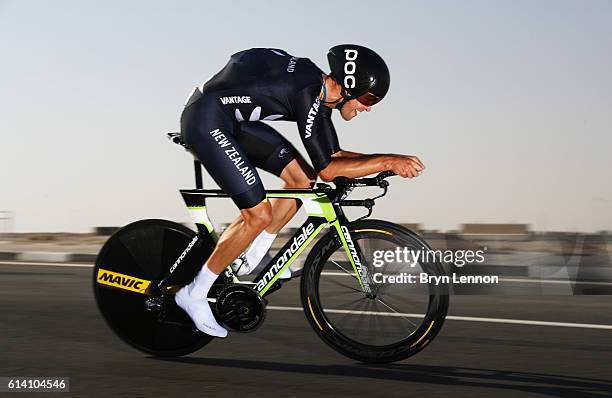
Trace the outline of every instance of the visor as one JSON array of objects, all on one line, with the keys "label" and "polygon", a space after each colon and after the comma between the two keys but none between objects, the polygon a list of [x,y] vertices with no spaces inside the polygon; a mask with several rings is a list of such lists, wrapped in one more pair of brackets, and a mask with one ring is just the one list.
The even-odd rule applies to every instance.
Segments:
[{"label": "visor", "polygon": [[357,101],[366,106],[371,106],[377,103],[382,100],[382,98],[368,92],[365,93],[357,97],[356,96]]}]

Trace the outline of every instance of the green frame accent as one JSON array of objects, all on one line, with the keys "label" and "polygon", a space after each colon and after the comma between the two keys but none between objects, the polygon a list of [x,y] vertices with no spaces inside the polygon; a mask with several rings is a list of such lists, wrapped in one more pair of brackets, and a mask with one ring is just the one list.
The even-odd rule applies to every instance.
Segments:
[{"label": "green frame accent", "polygon": [[[325,218],[328,222],[332,222],[338,218],[333,205],[327,195],[316,193],[267,193],[266,198],[293,198],[301,200],[305,211],[309,216]],[[320,207],[320,213],[314,210]]]},{"label": "green frame accent", "polygon": [[270,288],[278,279],[280,275],[286,268],[290,266],[293,261],[302,253],[302,251],[308,247],[312,241],[320,232],[326,225],[324,222],[315,229],[313,233],[309,236],[289,259],[285,263],[278,271],[263,288],[262,290],[258,292],[259,296],[263,297]]},{"label": "green frame accent", "polygon": [[[339,237],[349,261],[352,266],[360,285],[365,293],[370,293],[369,284],[364,284],[358,267],[353,258],[350,248],[342,230],[341,218],[345,221],[344,217],[339,217],[333,204],[328,196],[323,193],[285,190],[287,191],[266,191],[266,198],[275,198],[298,199],[302,202],[302,206],[309,218],[324,218],[324,222],[316,223],[315,229],[308,238],[304,240],[279,269],[275,271],[272,269],[278,261],[281,255],[286,254],[289,246],[303,233],[302,229],[309,224],[308,220],[288,242],[283,248],[277,252],[274,258],[260,274],[255,279],[256,286],[260,284],[267,274],[272,272],[272,277],[258,290],[258,294],[263,297],[266,293],[278,279],[281,272],[291,265],[294,260],[308,247],[313,240],[326,226],[334,228]],[[218,239],[212,223],[208,217],[206,205],[187,205],[188,210],[200,210],[204,212],[204,219],[200,220],[192,216],[194,223],[202,226],[212,235],[214,240]],[[211,191],[201,190],[203,197],[199,203],[205,203],[205,199],[208,192],[215,195],[213,197],[229,197],[217,191]],[[241,282],[229,265],[224,272],[236,282]],[[187,193],[198,195],[200,192],[193,191]]]},{"label": "green frame accent", "polygon": [[[207,211],[207,206],[203,205],[199,205],[197,206],[187,206],[193,221],[195,225],[201,225],[205,227],[207,231],[211,234],[215,242],[219,239],[216,231],[208,216]],[[194,211],[203,211],[203,217],[201,218],[197,217],[194,213]]]},{"label": "green frame accent", "polygon": [[338,220],[331,224],[335,229],[340,239],[350,263],[352,266],[360,285],[364,291],[368,291],[370,289],[366,289],[362,280],[361,275],[355,263],[352,255],[347,241],[341,228],[342,226]]}]

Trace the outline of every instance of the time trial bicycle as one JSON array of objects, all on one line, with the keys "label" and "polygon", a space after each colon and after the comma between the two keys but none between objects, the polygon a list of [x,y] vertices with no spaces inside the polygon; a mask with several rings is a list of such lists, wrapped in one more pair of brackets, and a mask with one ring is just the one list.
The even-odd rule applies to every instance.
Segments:
[{"label": "time trial bicycle", "polygon": [[[376,200],[387,193],[392,172],[383,172],[374,177],[357,179],[337,178],[333,185],[318,183],[314,189],[266,190],[266,197],[300,200],[308,218],[253,280],[238,277],[229,265],[210,290],[208,300],[218,321],[232,331],[249,332],[256,330],[264,322],[269,295],[286,284],[278,276],[294,262],[323,230],[328,229],[310,251],[302,267],[300,288],[303,311],[312,328],[322,340],[339,353],[359,361],[377,363],[398,361],[416,354],[433,340],[443,326],[449,303],[449,287],[443,283],[389,283],[393,278],[406,281],[408,275],[446,276],[442,263],[434,261],[381,261],[381,253],[408,253],[420,250],[431,250],[430,246],[414,232],[398,224],[369,218]],[[189,317],[174,303],[174,293],[193,279],[212,252],[217,240],[217,234],[207,214],[207,198],[228,198],[224,191],[202,189],[201,163],[195,160],[196,189],[179,190],[195,223],[196,231],[176,222],[158,219],[136,221],[120,229],[109,238],[100,251],[94,268],[93,283],[97,305],[108,325],[123,341],[143,352],[157,356],[180,356],[195,352],[214,338],[197,330]],[[378,187],[383,191],[375,197],[359,200],[346,198],[357,187]],[[367,215],[349,222],[342,208],[347,206],[367,208]],[[178,135],[168,134],[171,140],[184,146]]]}]

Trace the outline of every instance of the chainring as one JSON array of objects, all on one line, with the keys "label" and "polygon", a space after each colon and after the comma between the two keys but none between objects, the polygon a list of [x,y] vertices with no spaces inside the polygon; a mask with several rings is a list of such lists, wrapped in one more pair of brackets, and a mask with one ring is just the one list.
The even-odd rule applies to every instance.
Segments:
[{"label": "chainring", "polygon": [[230,285],[221,291],[217,297],[216,308],[217,315],[224,325],[235,331],[242,332],[250,332],[256,330],[262,323],[265,318],[266,311],[263,299],[252,289],[243,285]]}]

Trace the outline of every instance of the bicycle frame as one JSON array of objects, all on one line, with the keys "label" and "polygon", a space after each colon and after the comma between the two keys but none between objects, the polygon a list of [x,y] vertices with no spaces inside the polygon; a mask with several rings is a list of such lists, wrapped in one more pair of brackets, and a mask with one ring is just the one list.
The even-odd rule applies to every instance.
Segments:
[{"label": "bicycle frame", "polygon": [[[266,267],[258,274],[253,283],[256,292],[261,297],[271,292],[271,288],[278,279],[280,274],[303,252],[320,232],[326,227],[334,228],[363,291],[366,296],[373,295],[373,282],[360,248],[352,239],[347,220],[340,203],[348,191],[339,191],[329,189],[290,189],[265,191],[267,198],[295,199],[301,201],[308,216],[307,220],[277,253]],[[179,190],[197,228],[197,233],[192,240],[171,266],[167,274],[160,280],[155,282],[143,280],[103,269],[99,270],[97,278],[98,283],[147,295],[176,291],[179,287],[166,285],[182,260],[198,240],[209,240],[210,246],[215,246],[218,236],[208,216],[206,202],[206,198],[230,198],[223,190],[202,190],[201,162],[194,160],[195,170],[196,189]],[[225,273],[234,283],[242,283],[228,264]]]},{"label": "bicycle frame", "polygon": [[[277,253],[270,262],[257,276],[254,281],[254,288],[259,295],[263,297],[275,283],[280,275],[302,252],[326,226],[334,228],[345,250],[346,254],[364,293],[368,295],[372,294],[372,282],[370,274],[364,263],[360,248],[354,243],[347,225],[348,221],[345,216],[340,205],[334,202],[334,198],[329,196],[329,191],[317,190],[286,189],[288,190],[272,190],[266,191],[266,198],[296,199],[301,201],[308,216],[307,220]],[[207,213],[206,198],[226,198],[230,196],[219,190],[214,190],[194,189],[196,190],[179,190],[187,206],[193,221],[198,229],[198,236],[203,239],[217,240],[217,235]],[[229,265],[225,272],[233,278],[234,282],[240,282]]]}]

